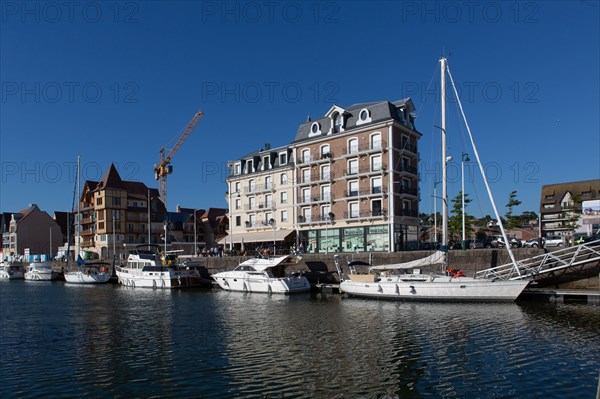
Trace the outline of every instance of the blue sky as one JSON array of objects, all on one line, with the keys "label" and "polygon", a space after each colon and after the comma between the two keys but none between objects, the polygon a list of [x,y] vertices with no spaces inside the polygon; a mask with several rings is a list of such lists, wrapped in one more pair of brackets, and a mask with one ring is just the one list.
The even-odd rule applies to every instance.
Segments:
[{"label": "blue sky", "polygon": [[[124,179],[141,181],[158,188],[152,170],[161,146],[172,146],[197,109],[206,114],[173,159],[174,172],[168,179],[169,209],[179,204],[186,207],[225,207],[226,162],[269,144],[278,146],[290,143],[307,116],[323,116],[331,106],[411,97],[417,109],[417,128],[424,134],[420,142],[421,211],[431,212],[435,170],[439,165],[439,108],[439,56],[449,53],[449,62],[495,196],[502,213],[510,191],[516,190],[523,203],[515,212],[538,211],[540,188],[545,184],[600,178],[599,2],[593,1],[501,2],[360,2],[305,2],[289,1],[255,2],[177,1],[1,2],[0,71],[2,94],[0,105],[0,211],[16,211],[36,202],[45,211],[71,210],[74,188],[74,165],[79,154],[85,179],[98,180],[113,161]],[[465,190],[474,200],[467,212],[478,216],[492,213],[482,182],[473,163],[467,166]],[[463,151],[468,152],[464,128],[459,127],[456,103],[448,104],[448,152],[458,161]],[[450,165],[449,197],[460,191],[460,164]]]}]

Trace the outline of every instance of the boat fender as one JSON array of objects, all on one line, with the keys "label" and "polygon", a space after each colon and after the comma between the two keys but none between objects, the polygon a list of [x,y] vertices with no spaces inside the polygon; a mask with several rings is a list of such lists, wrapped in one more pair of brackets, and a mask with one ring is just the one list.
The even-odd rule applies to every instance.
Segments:
[{"label": "boat fender", "polygon": [[271,295],[272,293],[272,288],[270,284],[268,286],[268,294]]}]

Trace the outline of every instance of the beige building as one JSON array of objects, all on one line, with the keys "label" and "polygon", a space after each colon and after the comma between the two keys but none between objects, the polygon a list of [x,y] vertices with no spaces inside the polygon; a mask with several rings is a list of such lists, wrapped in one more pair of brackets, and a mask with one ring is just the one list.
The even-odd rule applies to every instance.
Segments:
[{"label": "beige building", "polygon": [[378,251],[390,252],[407,249],[416,249],[418,245],[418,141],[421,135],[414,127],[413,104],[409,98],[393,102],[387,101],[353,105],[345,108],[334,105],[323,117],[300,124],[294,141],[287,146],[273,149],[267,147],[231,163],[231,174],[227,181],[229,190],[227,196],[231,221],[230,246],[243,243],[267,243],[275,241],[286,248],[291,245],[311,253]]}]

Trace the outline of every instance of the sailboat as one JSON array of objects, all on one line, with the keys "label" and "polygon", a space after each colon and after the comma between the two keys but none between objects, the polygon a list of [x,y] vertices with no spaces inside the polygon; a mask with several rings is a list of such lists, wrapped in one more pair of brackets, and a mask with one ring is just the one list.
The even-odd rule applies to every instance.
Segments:
[{"label": "sailboat", "polygon": [[[373,298],[408,300],[453,301],[514,301],[530,282],[525,279],[504,280],[500,279],[467,277],[460,273],[420,274],[420,268],[441,265],[443,271],[449,270],[447,253],[448,241],[447,163],[446,144],[446,72],[449,77],[469,135],[472,147],[482,174],[497,220],[501,221],[476,147],[445,57],[440,58],[441,69],[441,92],[442,180],[443,211],[442,216],[442,249],[423,259],[402,263],[371,266],[367,274],[356,274],[356,263],[348,263],[350,274],[346,277],[342,272],[338,257],[333,258],[340,278],[340,291],[350,296]],[[514,256],[509,245],[507,250],[511,259],[515,273],[521,275]],[[499,224],[504,242],[508,242],[505,230],[500,221]]]},{"label": "sailboat", "polygon": [[[79,254],[77,256],[77,270],[73,271],[64,271],[64,278],[67,283],[74,284],[92,284],[105,283],[109,281],[110,275],[106,266],[97,264],[88,264],[83,260]],[[77,202],[77,236],[79,241],[80,233],[80,195],[78,195]],[[80,184],[80,159],[78,156],[77,165],[77,187],[79,190]],[[78,253],[80,249],[80,244],[78,242],[77,249]],[[68,248],[67,250],[67,256],[69,253]]]}]

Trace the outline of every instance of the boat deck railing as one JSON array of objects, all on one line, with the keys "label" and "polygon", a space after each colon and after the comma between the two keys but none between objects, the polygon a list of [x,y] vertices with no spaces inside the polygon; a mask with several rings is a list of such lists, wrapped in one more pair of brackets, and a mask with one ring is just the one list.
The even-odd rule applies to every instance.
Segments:
[{"label": "boat deck railing", "polygon": [[600,262],[600,240],[596,240],[589,242],[574,246],[564,248],[526,259],[517,262],[518,272],[512,263],[505,264],[491,268],[485,269],[475,273],[475,278],[493,278],[507,280],[511,280],[528,279],[540,275],[583,265],[594,262]]}]

